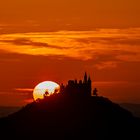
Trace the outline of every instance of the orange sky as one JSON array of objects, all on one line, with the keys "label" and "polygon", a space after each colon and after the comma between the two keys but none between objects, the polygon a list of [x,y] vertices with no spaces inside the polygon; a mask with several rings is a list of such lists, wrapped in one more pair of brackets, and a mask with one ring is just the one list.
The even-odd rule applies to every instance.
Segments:
[{"label": "orange sky", "polygon": [[84,72],[86,71],[90,73],[93,80],[93,86],[98,88],[101,95],[106,96],[117,102],[131,102],[140,103],[140,73],[139,75],[140,67],[140,7],[139,9],[140,1],[138,0],[93,0],[66,0],[68,1],[62,0],[26,0],[22,1],[16,0],[7,0],[1,1],[0,8],[0,87],[0,105],[12,106],[25,105],[32,97],[32,93],[31,89],[37,84],[45,80],[53,80],[59,83],[65,82],[69,79],[78,78],[82,78]]}]

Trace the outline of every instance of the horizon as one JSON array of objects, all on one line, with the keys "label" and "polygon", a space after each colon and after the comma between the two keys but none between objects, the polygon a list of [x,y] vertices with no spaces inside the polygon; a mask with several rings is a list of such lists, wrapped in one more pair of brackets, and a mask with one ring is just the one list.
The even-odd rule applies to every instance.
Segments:
[{"label": "horizon", "polygon": [[140,7],[139,9],[140,1],[138,0],[114,0],[113,2],[110,0],[66,0],[68,1],[62,0],[23,0],[19,1],[15,0],[11,1],[9,0],[1,1],[0,10],[0,60],[0,106],[23,106],[27,104],[31,101],[33,95],[32,90],[38,84],[43,81],[53,81],[59,83],[66,83],[70,79],[81,79],[85,71],[91,76],[92,82],[92,87],[98,89],[100,95],[108,98],[114,102],[120,103],[121,102],[140,104],[140,54]]}]

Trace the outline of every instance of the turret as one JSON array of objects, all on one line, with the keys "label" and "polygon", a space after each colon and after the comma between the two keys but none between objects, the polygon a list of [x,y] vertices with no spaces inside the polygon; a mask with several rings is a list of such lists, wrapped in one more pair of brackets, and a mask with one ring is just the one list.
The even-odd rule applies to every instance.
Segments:
[{"label": "turret", "polygon": [[90,76],[88,77],[87,86],[87,91],[89,96],[91,96],[92,86],[92,82]]},{"label": "turret", "polygon": [[88,79],[87,81],[87,73],[85,71],[84,79],[83,83],[87,83]]},{"label": "turret", "polygon": [[88,80],[88,84],[91,84],[91,79],[89,75]]}]

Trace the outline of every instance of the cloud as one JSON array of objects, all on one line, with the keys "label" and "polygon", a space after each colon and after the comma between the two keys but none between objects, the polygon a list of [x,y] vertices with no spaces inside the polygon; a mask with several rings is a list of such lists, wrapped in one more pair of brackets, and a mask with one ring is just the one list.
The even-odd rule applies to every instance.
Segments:
[{"label": "cloud", "polygon": [[26,92],[33,92],[33,89],[27,88],[17,88],[13,90],[16,90],[14,91]]},{"label": "cloud", "polygon": [[86,44],[96,43],[100,43],[99,42],[104,44],[111,45],[113,44],[118,45],[130,45],[135,46],[139,45],[140,47],[140,41],[139,37],[134,38],[120,37],[122,36],[118,37],[97,37],[83,38],[77,39],[78,42]]},{"label": "cloud", "polygon": [[[0,42],[11,43],[14,45],[21,46],[31,46],[39,48],[39,47],[43,47],[44,49],[44,47],[49,48],[53,48],[60,49],[60,47],[58,46],[54,46],[50,45],[47,43],[33,41],[27,38],[15,38],[17,39],[9,40],[0,40]],[[62,50],[62,47],[61,48]]]},{"label": "cloud", "polygon": [[69,31],[47,32],[25,33],[9,34],[1,35],[0,38],[0,49],[14,53],[24,54],[31,55],[54,56],[59,60],[60,56],[64,57],[68,57],[85,61],[89,60],[93,60],[95,61],[100,60],[99,65],[101,62],[101,64],[114,61],[140,61],[140,39],[139,41],[140,33],[140,28],[130,28],[126,29],[99,29],[91,31]]},{"label": "cloud", "polygon": [[95,64],[95,67],[100,70],[105,69],[109,68],[108,69],[116,68],[118,64],[117,62],[113,61],[106,61],[104,62],[103,62]]}]

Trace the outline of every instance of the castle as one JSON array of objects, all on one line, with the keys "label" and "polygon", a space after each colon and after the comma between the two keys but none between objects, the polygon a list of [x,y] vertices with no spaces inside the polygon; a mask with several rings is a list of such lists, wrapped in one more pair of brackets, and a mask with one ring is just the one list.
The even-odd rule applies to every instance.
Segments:
[{"label": "castle", "polygon": [[92,82],[89,75],[88,77],[86,72],[83,79],[84,80],[78,80],[80,81],[74,80],[69,80],[66,86],[65,87],[62,83],[60,87],[60,92],[63,94],[67,94],[71,96],[86,97],[91,96],[92,86],[91,87]]}]

